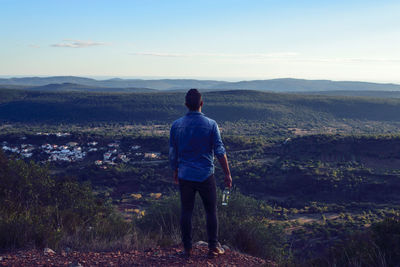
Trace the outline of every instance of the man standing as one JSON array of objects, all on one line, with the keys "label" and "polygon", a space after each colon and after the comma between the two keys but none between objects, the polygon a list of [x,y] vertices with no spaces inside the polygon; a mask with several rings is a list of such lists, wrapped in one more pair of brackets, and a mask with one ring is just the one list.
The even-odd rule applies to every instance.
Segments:
[{"label": "man standing", "polygon": [[203,104],[202,98],[200,92],[196,89],[190,89],[187,93],[185,99],[185,104],[189,111],[185,116],[173,122],[170,133],[170,145],[169,154],[171,166],[174,172],[174,179],[175,183],[179,184],[181,203],[181,223],[182,241],[184,246],[186,258],[190,256],[192,247],[192,214],[194,206],[196,190],[200,194],[206,213],[207,228],[209,252],[207,256],[212,257],[224,254],[224,250],[218,246],[217,234],[218,230],[216,195],[216,184],[214,174],[214,155],[216,156],[225,174],[224,180],[227,187],[232,187],[232,180],[226,155],[225,149],[223,145],[217,123],[213,120],[206,117],[201,111]]}]

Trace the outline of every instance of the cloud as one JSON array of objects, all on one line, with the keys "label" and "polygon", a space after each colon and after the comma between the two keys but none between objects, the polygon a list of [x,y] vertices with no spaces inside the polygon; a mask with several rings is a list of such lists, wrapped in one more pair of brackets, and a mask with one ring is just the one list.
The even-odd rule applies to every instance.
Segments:
[{"label": "cloud", "polygon": [[35,44],[29,44],[29,47],[34,48],[40,48],[40,46]]},{"label": "cloud", "polygon": [[396,58],[297,58],[293,60],[295,61],[302,62],[309,62],[334,63],[399,63],[400,59]]},{"label": "cloud", "polygon": [[259,53],[237,54],[215,53],[190,53],[186,54],[178,53],[173,53],[153,52],[136,52],[130,54],[133,55],[145,56],[164,57],[204,57],[227,58],[283,58],[297,56],[298,54],[299,53],[289,52],[267,53]]},{"label": "cloud", "polygon": [[175,53],[153,52],[137,52],[129,54],[133,55],[143,56],[160,57],[179,57],[186,58],[190,57],[195,58],[203,58],[207,57],[214,58],[218,58],[237,61],[250,60],[254,61],[255,60],[260,63],[267,61],[272,61],[291,62],[293,63],[297,62],[324,63],[340,63],[344,64],[351,63],[399,63],[400,59],[396,58],[373,58],[365,57],[367,58],[336,57],[305,57],[298,53],[294,52],[286,52],[264,53],[239,53],[235,54],[229,53]]},{"label": "cloud", "polygon": [[86,41],[78,40],[65,39],[62,43],[58,43],[50,45],[53,47],[72,48],[82,48],[96,46],[107,45],[107,43],[101,42]]},{"label": "cloud", "polygon": [[152,52],[138,52],[136,53],[130,53],[133,55],[147,56],[164,57],[187,57],[188,55],[181,54],[175,53],[170,53]]}]

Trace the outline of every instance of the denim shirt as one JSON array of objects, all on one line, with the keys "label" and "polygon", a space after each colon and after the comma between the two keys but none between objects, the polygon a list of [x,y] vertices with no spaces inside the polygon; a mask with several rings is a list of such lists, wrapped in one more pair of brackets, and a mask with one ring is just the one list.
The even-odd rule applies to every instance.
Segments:
[{"label": "denim shirt", "polygon": [[171,168],[174,170],[178,169],[178,175],[179,179],[201,182],[214,173],[214,153],[217,158],[223,157],[225,154],[225,149],[222,142],[219,129],[217,123],[213,120],[206,117],[203,113],[195,111],[190,111],[183,117],[173,122],[170,132],[170,139],[169,156]]}]

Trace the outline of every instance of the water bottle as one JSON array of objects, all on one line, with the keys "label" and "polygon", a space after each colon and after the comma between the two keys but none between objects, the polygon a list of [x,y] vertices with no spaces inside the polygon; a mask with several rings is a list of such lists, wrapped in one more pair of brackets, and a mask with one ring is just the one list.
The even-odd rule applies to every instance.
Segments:
[{"label": "water bottle", "polygon": [[228,187],[225,187],[224,192],[223,190],[222,200],[222,204],[223,206],[227,206],[228,204],[229,197],[230,195],[230,191]]}]

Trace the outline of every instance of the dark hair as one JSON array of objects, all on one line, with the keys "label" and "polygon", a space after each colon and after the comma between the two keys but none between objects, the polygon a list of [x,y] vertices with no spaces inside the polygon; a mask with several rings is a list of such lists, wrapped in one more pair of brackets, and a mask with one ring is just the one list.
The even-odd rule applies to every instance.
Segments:
[{"label": "dark hair", "polygon": [[196,89],[190,89],[187,93],[185,99],[186,102],[185,103],[186,105],[191,111],[198,110],[201,104],[202,97],[201,96],[200,92]]}]

